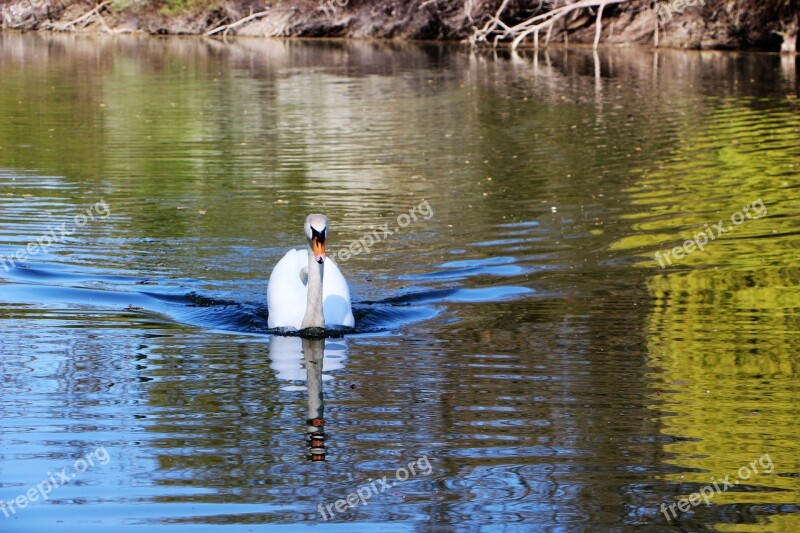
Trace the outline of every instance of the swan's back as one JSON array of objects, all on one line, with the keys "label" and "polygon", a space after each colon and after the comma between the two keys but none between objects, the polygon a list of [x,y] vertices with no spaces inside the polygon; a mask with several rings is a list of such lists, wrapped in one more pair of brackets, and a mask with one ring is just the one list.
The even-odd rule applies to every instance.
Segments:
[{"label": "swan's back", "polygon": [[[273,328],[301,328],[307,305],[307,284],[308,254],[306,250],[294,249],[288,251],[275,267],[270,277],[267,291],[268,315],[268,327]],[[354,326],[354,318],[352,313],[349,288],[346,281],[334,261],[329,256],[324,263],[323,292],[323,310],[326,326]]]}]

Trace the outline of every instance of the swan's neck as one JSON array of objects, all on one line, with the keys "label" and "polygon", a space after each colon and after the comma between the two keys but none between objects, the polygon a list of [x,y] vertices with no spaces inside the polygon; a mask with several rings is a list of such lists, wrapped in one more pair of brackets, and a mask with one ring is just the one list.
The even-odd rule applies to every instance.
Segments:
[{"label": "swan's neck", "polygon": [[315,259],[313,251],[309,248],[308,255],[308,272],[307,295],[307,303],[305,315],[301,327],[302,329],[309,328],[325,328],[325,323],[323,309],[323,287],[324,263],[318,263]]}]

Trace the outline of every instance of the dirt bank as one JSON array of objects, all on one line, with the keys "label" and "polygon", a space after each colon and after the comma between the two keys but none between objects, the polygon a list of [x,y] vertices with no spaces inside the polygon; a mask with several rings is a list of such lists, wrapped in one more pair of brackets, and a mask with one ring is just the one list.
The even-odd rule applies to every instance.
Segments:
[{"label": "dirt bank", "polygon": [[[477,28],[484,28],[502,4],[501,19],[506,26],[513,26],[541,13],[538,2],[486,0],[282,0],[271,2],[245,0],[216,1],[212,0],[130,0],[126,2],[104,2],[44,0],[0,0],[0,28],[7,30],[34,31],[83,31],[112,33],[137,32],[152,34],[197,34],[299,37],[332,37],[428,40],[465,40],[473,36]],[[793,0],[733,0],[718,2],[699,0],[674,0],[658,3],[640,0],[617,0],[604,8],[600,44],[637,44],[667,47],[713,49],[751,49],[796,51],[799,7]],[[590,43],[595,39],[596,7],[590,6],[570,13],[552,24],[548,42]],[[490,43],[503,31],[497,31],[487,36]],[[540,43],[545,44],[544,29]],[[532,43],[530,36],[522,45]],[[543,4],[551,7],[564,4]]]}]

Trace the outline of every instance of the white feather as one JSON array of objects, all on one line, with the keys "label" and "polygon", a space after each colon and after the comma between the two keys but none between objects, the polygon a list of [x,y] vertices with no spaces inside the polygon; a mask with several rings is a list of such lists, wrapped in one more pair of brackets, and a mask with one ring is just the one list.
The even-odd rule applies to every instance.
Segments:
[{"label": "white feather", "polygon": [[[300,329],[305,315],[308,294],[306,281],[309,257],[307,250],[294,249],[288,251],[275,267],[270,277],[267,291],[268,315],[268,327],[273,328],[291,328]],[[351,307],[350,292],[346,280],[332,259],[328,257],[324,260],[323,291],[323,310],[326,326],[346,326],[353,327],[355,323]]]}]

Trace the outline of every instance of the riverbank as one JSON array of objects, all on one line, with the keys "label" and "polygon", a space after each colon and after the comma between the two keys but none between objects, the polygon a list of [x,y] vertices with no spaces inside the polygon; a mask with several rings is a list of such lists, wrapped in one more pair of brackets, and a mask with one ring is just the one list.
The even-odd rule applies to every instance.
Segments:
[{"label": "riverbank", "polygon": [[[580,9],[570,9],[548,18],[546,7],[542,11],[510,6],[508,1],[482,0],[414,0],[410,2],[395,0],[282,0],[271,2],[244,0],[216,1],[212,0],[112,1],[0,0],[0,28],[4,30],[127,33],[224,36],[235,35],[281,37],[329,37],[428,40],[472,40],[490,44],[516,41],[530,47],[536,40],[542,47],[556,42],[591,43],[597,38],[600,44],[635,45],[698,49],[749,49],[796,52],[799,10],[786,0],[707,2],[703,0],[675,0],[657,3],[635,0],[582,0]],[[596,11],[602,3],[602,19]],[[598,34],[598,20],[603,23]]]}]

